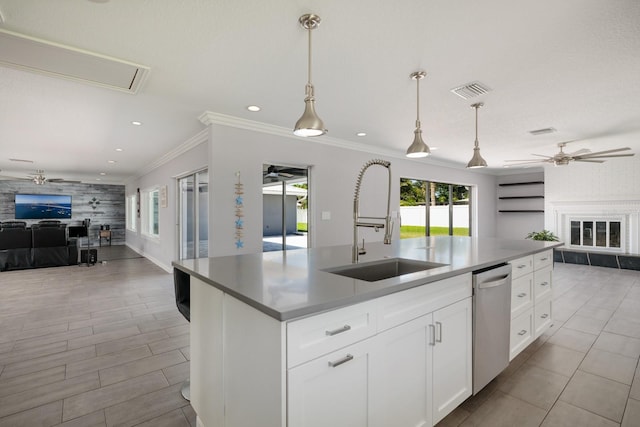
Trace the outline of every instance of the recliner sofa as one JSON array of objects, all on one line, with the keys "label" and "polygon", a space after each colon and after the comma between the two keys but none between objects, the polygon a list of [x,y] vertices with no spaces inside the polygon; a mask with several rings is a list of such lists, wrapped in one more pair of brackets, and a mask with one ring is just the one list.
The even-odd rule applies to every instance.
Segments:
[{"label": "recliner sofa", "polygon": [[77,264],[77,244],[75,240],[69,241],[66,236],[66,224],[55,224],[51,223],[35,224],[30,228],[26,228],[26,224],[18,221],[7,221],[0,224],[0,271],[24,269],[42,267],[73,265]]}]

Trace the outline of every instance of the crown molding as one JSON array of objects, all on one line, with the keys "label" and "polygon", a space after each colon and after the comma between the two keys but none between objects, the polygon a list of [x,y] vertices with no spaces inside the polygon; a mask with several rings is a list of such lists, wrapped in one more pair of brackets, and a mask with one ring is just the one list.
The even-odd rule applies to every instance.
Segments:
[{"label": "crown molding", "polygon": [[[209,111],[205,111],[198,118],[200,122],[207,126],[216,125],[226,126],[263,133],[291,139],[303,140],[314,143],[368,153],[369,154],[439,166],[455,169],[462,170],[466,169],[464,164],[451,162],[435,159],[431,157],[419,159],[413,159],[406,157],[404,151],[393,150],[377,146],[373,146],[332,137],[324,135],[317,137],[302,137],[294,135],[292,129],[251,120]],[[478,170],[473,173],[487,174],[494,175],[484,170]]]},{"label": "crown molding", "polygon": [[138,171],[136,175],[131,177],[128,181],[138,179],[159,167],[167,163],[192,149],[197,146],[208,141],[209,136],[209,132],[206,128],[201,131],[181,144],[179,146],[168,152],[148,165],[144,168]]}]

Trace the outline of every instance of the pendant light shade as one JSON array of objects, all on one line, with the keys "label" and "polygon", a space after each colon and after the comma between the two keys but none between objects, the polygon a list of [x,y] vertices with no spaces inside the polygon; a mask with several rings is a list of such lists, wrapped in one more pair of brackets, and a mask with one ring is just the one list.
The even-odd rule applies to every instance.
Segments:
[{"label": "pendant light shade", "polygon": [[416,128],[414,131],[414,140],[406,152],[406,156],[410,158],[419,158],[428,156],[430,154],[430,150],[426,143],[422,140],[422,133],[419,115],[419,103],[420,99],[419,92],[419,81],[427,75],[424,71],[416,71],[409,76],[417,82],[417,109]]},{"label": "pendant light shade", "polygon": [[319,16],[312,14],[305,14],[299,18],[300,25],[308,31],[308,81],[305,87],[305,109],[302,115],[295,125],[294,131],[294,135],[306,137],[319,136],[328,133],[322,120],[320,119],[315,110],[315,105],[314,88],[311,82],[311,60],[312,54],[311,35],[311,31],[319,26],[321,20]]},{"label": "pendant light shade", "polygon": [[478,109],[484,105],[483,103],[477,103],[470,106],[475,109],[475,134],[474,151],[472,159],[468,163],[466,167],[469,168],[480,168],[487,167],[487,162],[481,157],[478,139]]}]

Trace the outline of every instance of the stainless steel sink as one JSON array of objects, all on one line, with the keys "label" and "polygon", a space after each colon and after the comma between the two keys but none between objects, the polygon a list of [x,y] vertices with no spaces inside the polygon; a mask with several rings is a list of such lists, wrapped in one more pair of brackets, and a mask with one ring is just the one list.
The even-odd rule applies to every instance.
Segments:
[{"label": "stainless steel sink", "polygon": [[435,268],[447,265],[438,263],[412,260],[400,258],[391,258],[389,259],[358,264],[352,264],[323,270],[323,271],[339,275],[361,280],[372,282]]}]

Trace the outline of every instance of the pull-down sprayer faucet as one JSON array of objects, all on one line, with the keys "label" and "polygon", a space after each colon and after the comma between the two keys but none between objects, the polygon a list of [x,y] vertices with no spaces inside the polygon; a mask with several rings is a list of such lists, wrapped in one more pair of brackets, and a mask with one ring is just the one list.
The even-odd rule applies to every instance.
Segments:
[{"label": "pull-down sprayer faucet", "polygon": [[[389,161],[378,159],[374,159],[367,162],[361,169],[357,179],[354,197],[353,217],[354,221],[353,236],[352,262],[357,263],[359,259],[359,255],[365,254],[364,241],[361,249],[358,245],[358,227],[365,227],[374,228],[376,232],[381,228],[385,228],[384,244],[391,244],[391,239],[392,231],[391,227],[390,208],[391,174]],[[359,217],[359,201],[360,189],[364,173],[371,165],[379,165],[385,167],[388,172],[387,210],[385,217]],[[364,222],[361,220],[383,220],[385,223],[371,222]]]}]

